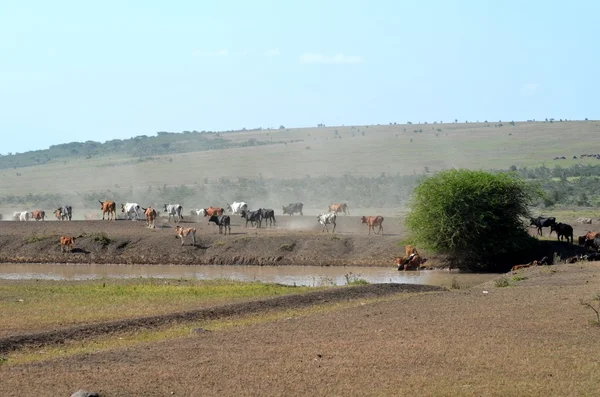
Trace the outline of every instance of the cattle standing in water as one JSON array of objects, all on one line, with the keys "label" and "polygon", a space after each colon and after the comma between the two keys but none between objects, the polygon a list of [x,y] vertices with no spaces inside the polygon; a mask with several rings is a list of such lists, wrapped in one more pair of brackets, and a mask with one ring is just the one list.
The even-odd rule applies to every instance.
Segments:
[{"label": "cattle standing in water", "polygon": [[561,223],[551,224],[551,230],[549,235],[551,235],[553,231],[555,231],[557,235],[557,239],[562,242],[563,236],[568,243],[569,241],[573,244],[573,229],[571,225]]},{"label": "cattle standing in water", "polygon": [[143,211],[146,219],[147,227],[150,228],[155,228],[155,222],[157,214],[156,210],[150,207],[146,208],[142,208]]},{"label": "cattle standing in water", "polygon": [[168,212],[168,222],[172,221],[171,220],[171,216],[172,216],[174,221],[177,222],[183,220],[183,209],[181,205],[177,204],[164,204],[164,212]]},{"label": "cattle standing in water", "polygon": [[76,238],[74,237],[65,236],[61,236],[60,239],[60,243],[61,251],[64,252],[66,248],[67,249],[68,249],[70,253],[72,251],[72,247]]},{"label": "cattle standing in water", "polygon": [[222,228],[224,228],[224,234],[227,235],[227,230],[229,230],[229,234],[231,234],[230,217],[229,215],[214,215],[209,218],[209,223],[214,222],[219,228],[219,234],[223,233],[222,232]]},{"label": "cattle standing in water", "polygon": [[328,207],[328,211],[330,212],[337,213],[335,214],[343,212],[345,214],[350,214],[348,207],[346,203],[342,203],[340,204],[333,204]]},{"label": "cattle standing in water", "polygon": [[274,216],[274,210],[272,209],[264,209],[262,208],[258,210],[261,214],[261,218],[265,220],[265,227],[269,222],[269,227],[272,227],[274,222],[276,226],[275,214]]},{"label": "cattle standing in water", "polygon": [[246,228],[249,221],[250,223],[251,221],[251,226],[255,227],[255,222],[258,228],[260,228],[262,224],[262,217],[260,211],[248,211],[242,210],[241,215],[241,217],[246,219]]},{"label": "cattle standing in water", "polygon": [[45,211],[41,210],[33,210],[31,214],[31,218],[36,220],[37,221],[41,220],[44,221],[45,217]]},{"label": "cattle standing in water", "polygon": [[334,213],[329,213],[327,214],[322,214],[318,216],[317,217],[318,222],[322,225],[322,230],[323,232],[327,231],[328,233],[328,224],[332,224],[333,228],[332,233],[335,233],[336,225],[336,221],[337,215]]},{"label": "cattle standing in water", "polygon": [[105,218],[105,214],[108,214],[107,219],[110,220],[112,215],[112,220],[116,220],[116,203],[112,201],[103,201],[105,202],[98,200],[101,205],[101,209],[103,214],[102,219],[103,221]]},{"label": "cattle standing in water", "polygon": [[[380,231],[383,236],[383,228],[382,224],[384,220],[385,219],[381,216],[374,216],[376,217],[370,216],[368,217],[362,216],[360,221],[364,224],[367,224],[368,228],[368,234],[370,235],[372,229],[375,234],[379,234]],[[378,226],[379,228],[377,232],[375,232],[375,227]]]},{"label": "cattle standing in water", "polygon": [[177,238],[181,238],[181,246],[185,245],[184,244],[184,239],[186,236],[191,235],[193,242],[194,247],[196,243],[196,229],[192,227],[188,228],[184,228],[178,225],[175,229],[176,235]]},{"label": "cattle standing in water", "polygon": [[126,213],[127,218],[128,220],[130,219],[130,215],[132,215],[131,220],[139,220],[140,216],[140,211],[141,207],[136,203],[124,203],[126,204],[121,204],[122,212],[122,213]]},{"label": "cattle standing in water", "polygon": [[59,208],[54,212],[57,219],[61,221],[68,220],[66,219],[71,220],[72,218],[72,208],[70,205],[66,205]]},{"label": "cattle standing in water", "polygon": [[284,216],[285,214],[294,215],[294,213],[300,213],[301,217],[303,214],[303,203],[291,203],[287,206],[282,207],[283,212]]},{"label": "cattle standing in water", "polygon": [[244,202],[238,202],[234,201],[231,205],[227,204],[227,211],[230,211],[232,215],[233,214],[240,214],[241,216],[242,211],[248,211],[248,204]]},{"label": "cattle standing in water", "polygon": [[537,234],[541,236],[543,236],[542,228],[545,227],[549,227],[556,223],[556,218],[554,217],[538,217],[536,218],[531,218],[530,221],[530,226],[536,226],[537,228]]},{"label": "cattle standing in water", "polygon": [[395,257],[393,258],[397,266],[397,270],[409,270],[412,268],[419,269],[423,263],[424,263],[428,260],[426,258],[422,258],[417,251],[412,245],[405,245],[405,257]]}]

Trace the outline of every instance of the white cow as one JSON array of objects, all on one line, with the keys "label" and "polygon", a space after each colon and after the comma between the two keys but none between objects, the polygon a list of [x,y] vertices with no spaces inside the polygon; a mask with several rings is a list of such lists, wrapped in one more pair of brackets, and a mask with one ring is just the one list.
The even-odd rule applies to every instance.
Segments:
[{"label": "white cow", "polygon": [[23,211],[21,212],[15,212],[13,215],[13,220],[17,221],[27,221],[30,219],[31,213],[27,211]]},{"label": "white cow", "polygon": [[195,209],[194,211],[195,215],[200,216],[204,216],[205,214],[205,210],[203,209]]},{"label": "white cow", "polygon": [[168,219],[169,223],[171,220],[171,216],[173,216],[174,221],[177,222],[183,220],[183,208],[181,205],[177,204],[164,204],[164,212],[168,212]]},{"label": "white cow", "polygon": [[318,221],[322,226],[322,230],[323,232],[327,231],[328,233],[328,224],[333,224],[333,231],[331,232],[335,233],[336,223],[336,219],[337,217],[335,213],[329,213],[327,214],[322,214],[318,216],[317,217]]},{"label": "white cow", "polygon": [[227,211],[230,211],[232,215],[233,214],[241,214],[243,210],[244,211],[248,211],[248,204],[244,202],[240,202],[234,201],[231,205],[227,204]]},{"label": "white cow", "polygon": [[143,214],[141,211],[141,207],[136,203],[124,203],[126,204],[121,204],[122,212],[126,213],[128,221],[130,219],[130,215],[134,215],[131,219],[132,220],[137,220],[141,219]]}]

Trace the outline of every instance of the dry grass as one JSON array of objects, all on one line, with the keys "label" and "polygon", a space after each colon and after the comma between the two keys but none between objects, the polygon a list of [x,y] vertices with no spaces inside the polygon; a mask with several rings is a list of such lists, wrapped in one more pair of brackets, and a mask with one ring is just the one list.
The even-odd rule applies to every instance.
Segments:
[{"label": "dry grass", "polygon": [[3,314],[0,318],[0,336],[14,335],[20,332],[31,332],[133,317],[138,317],[168,313],[272,296],[308,291],[309,287],[293,287],[271,284],[238,282],[227,280],[191,280],[139,279],[129,280],[108,279],[81,282],[37,281],[4,282],[0,291],[0,310]]},{"label": "dry grass", "polygon": [[[60,176],[68,174],[72,180],[78,180],[76,192],[121,188],[173,185],[202,183],[203,176],[189,170],[202,170],[201,175],[215,175],[227,177],[276,177],[280,178],[345,174],[377,176],[383,172],[404,174],[423,173],[426,166],[431,171],[455,167],[507,169],[512,164],[519,166],[554,165],[568,166],[577,163],[598,163],[595,159],[572,159],[573,155],[590,152],[588,142],[593,141],[600,130],[597,122],[578,121],[557,123],[517,123],[514,127],[505,122],[502,128],[486,127],[484,123],[375,126],[341,127],[243,132],[227,134],[226,139],[245,141],[250,138],[262,140],[284,140],[303,139],[303,142],[170,155],[161,156],[173,158],[172,162],[160,161],[156,163],[130,164],[126,158],[99,158],[59,161],[45,165],[18,169],[20,176],[12,169],[0,170],[0,188],[4,194],[24,195],[30,192],[65,193],[65,186],[54,183]],[[558,162],[551,160],[556,156],[564,156],[569,159]],[[334,138],[336,129],[341,139]],[[299,175],[298,163],[303,165]]]}]

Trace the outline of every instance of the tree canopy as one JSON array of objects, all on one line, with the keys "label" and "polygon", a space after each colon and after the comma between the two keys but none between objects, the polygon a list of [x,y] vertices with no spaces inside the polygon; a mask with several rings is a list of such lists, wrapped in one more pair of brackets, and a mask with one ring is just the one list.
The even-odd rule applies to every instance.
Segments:
[{"label": "tree canopy", "polygon": [[436,252],[445,254],[460,267],[478,271],[502,271],[520,253],[532,248],[537,241],[528,235],[523,224],[523,218],[529,217],[529,205],[540,192],[513,173],[492,173],[481,171],[451,169],[424,179],[415,189],[413,193],[411,211],[407,217],[406,224],[412,234],[412,240],[418,245]]}]

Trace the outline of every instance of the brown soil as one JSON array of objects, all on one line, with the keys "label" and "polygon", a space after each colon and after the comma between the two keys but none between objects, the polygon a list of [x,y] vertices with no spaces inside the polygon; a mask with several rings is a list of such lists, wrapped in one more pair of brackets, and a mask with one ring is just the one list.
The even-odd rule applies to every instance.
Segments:
[{"label": "brown soil", "polygon": [[[219,235],[217,226],[207,224],[207,218],[188,217],[182,225],[197,228],[197,243],[193,247],[191,240],[186,240],[184,247],[175,236],[174,230],[175,224],[159,218],[156,229],[148,229],[143,221],[89,221],[1,222],[0,249],[0,262],[148,264],[208,264],[231,265],[332,265],[393,266],[392,257],[404,251],[398,244],[401,238],[402,226],[398,218],[386,218],[384,225],[386,235],[367,235],[366,225],[361,225],[359,217],[351,216],[339,216],[336,233],[322,233],[315,216],[278,217],[276,228],[246,228],[244,219],[238,216],[232,216],[232,235]],[[77,237],[73,253],[62,253],[58,242],[61,235],[68,235]]]},{"label": "brown soil", "polygon": [[470,289],[411,295],[401,294],[389,296],[386,300],[309,315],[203,333],[193,333],[186,337],[20,365],[0,365],[0,396],[42,395],[67,395],[81,388],[97,391],[103,396],[225,395],[248,396],[263,395],[310,396],[353,395],[553,396],[596,395],[600,381],[598,369],[600,346],[597,342],[600,329],[588,321],[595,319],[594,313],[578,301],[594,297],[600,290],[600,262],[530,268],[520,273],[525,279],[500,289],[491,282]]}]

